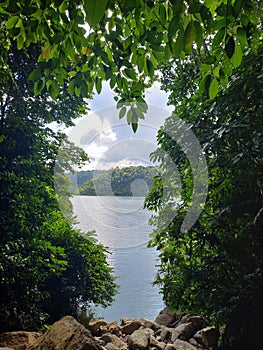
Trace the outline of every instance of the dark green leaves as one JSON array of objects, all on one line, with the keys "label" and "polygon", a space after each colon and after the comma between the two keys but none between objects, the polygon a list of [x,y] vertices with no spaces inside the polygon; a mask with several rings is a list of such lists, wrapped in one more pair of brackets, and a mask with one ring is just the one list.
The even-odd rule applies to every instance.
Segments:
[{"label": "dark green leaves", "polygon": [[184,44],[185,52],[187,53],[191,53],[192,49],[193,42],[195,41],[196,37],[196,30],[195,25],[193,20],[191,20],[188,24],[185,30],[184,35]]},{"label": "dark green leaves", "polygon": [[103,17],[106,7],[108,0],[99,0],[101,1],[93,0],[84,0],[84,8],[86,15],[87,22],[88,22],[91,27],[93,27],[99,23]]}]

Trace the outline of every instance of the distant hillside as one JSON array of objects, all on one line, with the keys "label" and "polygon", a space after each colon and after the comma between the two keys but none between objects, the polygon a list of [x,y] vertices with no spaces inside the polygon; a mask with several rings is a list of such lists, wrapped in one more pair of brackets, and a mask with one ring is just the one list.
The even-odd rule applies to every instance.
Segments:
[{"label": "distant hillside", "polygon": [[157,173],[156,167],[131,166],[129,167],[112,169],[108,170],[82,171],[78,173],[77,181],[78,183],[80,195],[103,195],[108,196],[112,195],[121,196],[145,196],[153,184],[152,179]]}]

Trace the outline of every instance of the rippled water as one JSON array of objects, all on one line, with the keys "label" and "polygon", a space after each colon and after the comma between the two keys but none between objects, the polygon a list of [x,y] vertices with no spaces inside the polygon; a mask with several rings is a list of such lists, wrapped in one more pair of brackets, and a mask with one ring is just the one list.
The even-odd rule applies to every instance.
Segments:
[{"label": "rippled water", "polygon": [[151,214],[147,211],[143,209],[143,198],[139,197],[120,197],[74,196],[72,200],[74,212],[78,219],[79,223],[78,227],[85,231],[96,230],[97,237],[98,241],[103,243],[110,248],[111,254],[108,259],[115,271],[115,275],[118,276],[117,283],[120,285],[119,292],[113,305],[105,309],[100,308],[96,309],[97,316],[105,318],[108,321],[115,319],[118,321],[123,317],[134,317],[138,318],[143,317],[154,319],[163,306],[162,298],[158,291],[157,287],[152,285],[156,272],[157,253],[154,249],[150,249],[146,247],[151,229],[148,225],[148,220]]}]

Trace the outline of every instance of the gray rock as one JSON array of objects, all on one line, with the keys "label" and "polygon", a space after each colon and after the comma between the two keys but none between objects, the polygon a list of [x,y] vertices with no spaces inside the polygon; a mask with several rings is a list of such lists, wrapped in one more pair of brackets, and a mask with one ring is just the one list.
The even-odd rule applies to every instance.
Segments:
[{"label": "gray rock", "polygon": [[154,321],[161,325],[167,326],[173,323],[176,319],[176,314],[172,311],[170,307],[165,307],[163,310],[162,309]]},{"label": "gray rock", "polygon": [[157,331],[161,328],[161,325],[160,324],[156,322],[145,318],[142,318],[139,320],[143,326],[147,328],[151,328],[152,330]]},{"label": "gray rock", "polygon": [[220,334],[218,328],[217,330],[214,326],[210,326],[205,328],[204,328],[199,331],[194,335],[194,339],[195,339],[201,344],[205,346],[206,348],[215,347],[217,346]]},{"label": "gray rock", "polygon": [[40,333],[34,332],[18,331],[16,332],[8,332],[0,334],[0,349],[9,348],[17,350],[22,350],[26,349],[29,345],[33,344],[42,334]]},{"label": "gray rock", "polygon": [[172,331],[172,335],[171,340],[173,343],[176,339],[187,340],[189,339],[194,335],[195,331],[195,330],[191,322],[187,323],[181,324],[174,329]]},{"label": "gray rock", "polygon": [[208,325],[207,320],[203,317],[199,315],[184,315],[181,319],[179,324],[187,323],[191,322],[196,332],[197,331],[203,329],[204,327]]},{"label": "gray rock", "polygon": [[93,336],[100,335],[98,334],[101,326],[106,326],[108,324],[105,320],[101,319],[91,319],[89,322],[88,326],[87,328],[91,331],[92,335],[95,335]]},{"label": "gray rock", "polygon": [[66,316],[59,321],[54,324],[49,330],[36,340],[31,346],[27,347],[27,350],[55,350],[59,349],[68,350],[103,350],[102,346],[94,338],[89,330],[79,323],[71,316]]},{"label": "gray rock", "polygon": [[177,350],[177,349],[174,344],[167,344],[164,349],[165,350]]},{"label": "gray rock", "polygon": [[150,334],[148,330],[146,329],[137,329],[139,330],[135,330],[130,336],[128,341],[128,345],[130,346],[132,350],[148,350],[150,342]]},{"label": "gray rock", "polygon": [[138,329],[142,326],[142,322],[141,322],[138,320],[134,320],[130,321],[126,323],[122,326],[121,325],[120,330],[123,334],[127,334],[129,335],[133,333],[134,331]]},{"label": "gray rock", "polygon": [[178,339],[174,342],[175,348],[177,350],[196,350],[196,347],[185,341]]}]

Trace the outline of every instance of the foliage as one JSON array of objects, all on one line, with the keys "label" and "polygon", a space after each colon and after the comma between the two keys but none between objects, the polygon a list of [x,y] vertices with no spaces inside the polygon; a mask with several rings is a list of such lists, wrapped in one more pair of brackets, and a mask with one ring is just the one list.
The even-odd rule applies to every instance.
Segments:
[{"label": "foliage", "polygon": [[[54,189],[53,171],[58,147],[65,138],[62,133],[53,131],[48,127],[47,123],[55,122],[70,126],[74,118],[79,117],[85,108],[82,99],[68,95],[66,84],[64,93],[54,102],[46,91],[35,97],[33,83],[28,80],[29,73],[35,65],[35,59],[38,48],[33,46],[29,49],[30,57],[13,46],[8,55],[8,66],[12,73],[12,79],[2,80],[0,100],[1,107],[0,124],[1,143],[0,152],[0,206],[1,226],[0,249],[0,304],[1,316],[0,327],[1,331],[23,329],[35,329],[67,312],[76,313],[76,306],[78,302],[94,301],[96,303],[106,304],[111,301],[115,290],[110,268],[105,260],[105,248],[90,240],[86,241],[80,233],[73,230],[62,216],[59,210]],[[87,159],[85,154],[71,145],[68,146],[81,163]],[[61,297],[63,292],[63,301],[55,309],[48,307]],[[70,168],[70,161],[63,166]],[[56,282],[56,288],[50,281]]]},{"label": "foliage", "polygon": [[[152,223],[156,226],[151,243],[160,250],[160,259],[159,274],[155,282],[160,283],[166,302],[176,309],[181,309],[193,312],[200,312],[214,318],[219,324],[227,325],[224,341],[224,349],[260,349],[262,345],[262,335],[257,325],[262,324],[262,299],[259,292],[262,288],[263,245],[262,232],[262,118],[263,102],[262,89],[262,44],[257,55],[252,52],[248,52],[239,68],[235,70],[226,88],[211,102],[204,96],[197,95],[194,90],[199,83],[185,85],[189,71],[191,77],[198,79],[196,63],[191,61],[183,63],[176,61],[172,62],[170,67],[166,67],[166,74],[162,84],[170,93],[170,103],[175,104],[174,115],[168,118],[158,134],[159,147],[153,156],[160,161],[165,173],[169,165],[168,154],[177,165],[182,181],[181,201],[176,205],[177,215],[165,230],[162,226],[163,217],[169,212],[169,203],[161,201],[162,183],[160,177],[146,199],[146,207],[157,211]],[[208,197],[202,215],[197,223],[189,231],[181,232],[180,227],[191,202],[193,187],[191,169],[185,154],[166,131],[175,128],[175,114],[191,126],[204,150],[209,168],[209,188]],[[185,93],[180,95],[180,88]]]},{"label": "foliage", "polygon": [[[103,80],[109,81],[111,87],[119,96],[120,118],[125,116],[136,132],[138,120],[142,118],[145,111],[143,95],[144,90],[156,79],[155,73],[161,64],[166,63],[173,57],[187,58],[192,52],[192,48],[199,51],[203,59],[202,75],[203,83],[210,92],[211,99],[216,96],[220,84],[226,86],[227,79],[232,73],[232,68],[240,66],[245,50],[249,47],[256,53],[259,44],[262,9],[262,2],[255,0],[204,0],[169,0],[164,1],[150,0],[137,0],[132,2],[128,0],[104,0],[99,2],[95,0],[78,0],[73,2],[66,0],[38,0],[31,2],[23,0],[15,3],[8,0],[0,2],[1,30],[1,51],[8,51],[11,43],[15,40],[18,50],[27,49],[33,43],[40,43],[38,63],[30,75],[30,79],[35,82],[35,94],[47,89],[54,100],[58,97],[65,83],[69,78],[68,92],[72,95],[85,97],[95,90],[100,94]],[[1,61],[1,73],[4,80],[10,77],[5,53]],[[209,46],[206,41],[210,40]]]},{"label": "foliage", "polygon": [[[118,168],[107,170],[95,171],[95,174],[93,171],[87,172],[88,177],[90,177],[90,172],[94,177],[83,183],[79,189],[79,195],[105,195],[128,196],[144,196],[151,187],[152,185],[152,179],[156,172],[155,167],[131,166],[130,167]],[[85,175],[82,171],[81,178],[82,182]]]}]

